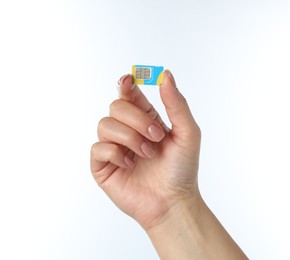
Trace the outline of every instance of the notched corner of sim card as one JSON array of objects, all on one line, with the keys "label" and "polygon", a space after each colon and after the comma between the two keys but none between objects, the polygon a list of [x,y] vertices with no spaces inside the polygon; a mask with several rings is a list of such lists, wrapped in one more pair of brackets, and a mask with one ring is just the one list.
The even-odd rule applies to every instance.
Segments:
[{"label": "notched corner of sim card", "polygon": [[133,65],[132,68],[133,83],[135,84],[144,85],[159,85],[163,82],[164,68],[163,66],[159,66],[141,65]]}]

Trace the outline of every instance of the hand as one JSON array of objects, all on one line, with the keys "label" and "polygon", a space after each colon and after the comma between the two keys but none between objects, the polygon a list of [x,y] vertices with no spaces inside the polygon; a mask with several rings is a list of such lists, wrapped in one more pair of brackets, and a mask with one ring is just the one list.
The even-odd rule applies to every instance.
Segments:
[{"label": "hand", "polygon": [[132,85],[132,78],[129,74],[120,79],[120,99],[114,101],[110,107],[110,116],[100,120],[98,129],[99,141],[93,145],[91,152],[91,171],[96,181],[118,207],[138,221],[145,230],[152,242],[160,258],[168,260],[211,259],[249,259],[230,236],[204,202],[199,192],[197,178],[201,135],[200,130],[192,116],[186,101],[177,89],[173,76],[169,71],[165,71],[164,80],[160,88],[160,95],[170,121],[172,125],[170,129],[166,126],[156,111],[139,89],[137,85]]},{"label": "hand", "polygon": [[176,87],[175,81],[170,71],[165,71],[163,82],[160,87],[160,95],[170,121],[172,125],[170,129],[166,126],[154,108],[140,90],[137,85],[133,85],[131,75],[123,76],[120,81],[120,99],[114,101],[110,107],[110,116],[100,120],[98,128],[99,141],[92,146],[91,153],[91,171],[97,183],[120,209],[138,221],[146,231],[158,223],[166,214],[171,207],[181,200],[199,196],[197,177],[201,135],[200,130],[192,115],[185,99]]}]

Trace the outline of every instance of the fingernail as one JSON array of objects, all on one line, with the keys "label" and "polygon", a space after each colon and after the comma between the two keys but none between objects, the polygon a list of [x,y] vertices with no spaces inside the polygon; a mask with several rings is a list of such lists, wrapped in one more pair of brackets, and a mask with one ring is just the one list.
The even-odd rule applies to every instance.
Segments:
[{"label": "fingernail", "polygon": [[162,140],[165,135],[164,131],[161,128],[154,124],[153,123],[150,127],[149,125],[148,132],[150,136],[153,140],[158,142]]},{"label": "fingernail", "polygon": [[126,79],[127,79],[132,76],[129,74],[128,74],[123,76],[119,79],[118,84],[119,85],[121,85],[126,83]]},{"label": "fingernail", "polygon": [[168,71],[168,77],[172,85],[176,88],[177,88],[175,79],[174,78],[170,70],[166,70]]},{"label": "fingernail", "polygon": [[147,142],[145,142],[141,145],[141,149],[144,154],[149,158],[153,158],[156,152],[151,144]]},{"label": "fingernail", "polygon": [[134,162],[127,154],[124,158],[124,163],[129,167],[133,167],[135,163]]}]

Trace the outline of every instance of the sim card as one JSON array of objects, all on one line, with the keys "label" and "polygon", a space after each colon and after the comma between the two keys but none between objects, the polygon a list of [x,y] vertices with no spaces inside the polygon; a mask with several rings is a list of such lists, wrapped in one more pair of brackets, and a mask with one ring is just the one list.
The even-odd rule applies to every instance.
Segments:
[{"label": "sim card", "polygon": [[163,66],[157,66],[137,65],[133,65],[132,67],[133,83],[137,84],[146,85],[159,85],[161,84],[163,80],[164,68]]}]

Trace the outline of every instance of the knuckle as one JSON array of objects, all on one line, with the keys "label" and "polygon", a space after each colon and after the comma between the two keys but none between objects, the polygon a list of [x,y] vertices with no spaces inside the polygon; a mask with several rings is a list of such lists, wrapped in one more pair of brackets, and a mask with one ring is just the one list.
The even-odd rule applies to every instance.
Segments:
[{"label": "knuckle", "polygon": [[96,153],[96,149],[97,143],[94,143],[91,147],[90,152],[91,156],[92,156]]},{"label": "knuckle", "polygon": [[133,144],[133,145],[139,142],[140,138],[140,136],[137,132],[133,131],[132,132],[124,137],[122,145],[127,147],[131,145],[129,144]]},{"label": "knuckle", "polygon": [[139,125],[140,124],[144,124],[142,123],[146,122],[147,117],[142,113],[136,113],[135,116],[135,122]]},{"label": "knuckle", "polygon": [[110,158],[116,158],[120,155],[121,151],[120,147],[116,145],[115,145],[111,147],[110,154],[109,153]]},{"label": "knuckle", "polygon": [[109,117],[105,117],[101,119],[98,124],[97,130],[98,134],[101,134],[102,133],[104,128],[105,128],[108,123],[108,122],[110,119]]},{"label": "knuckle", "polygon": [[100,142],[98,142],[94,143],[91,147],[90,151],[90,155],[91,159],[96,158],[94,157],[98,157],[97,156],[100,151]]},{"label": "knuckle", "polygon": [[109,108],[110,114],[115,111],[118,110],[122,102],[122,100],[118,99],[115,100],[110,104]]}]

